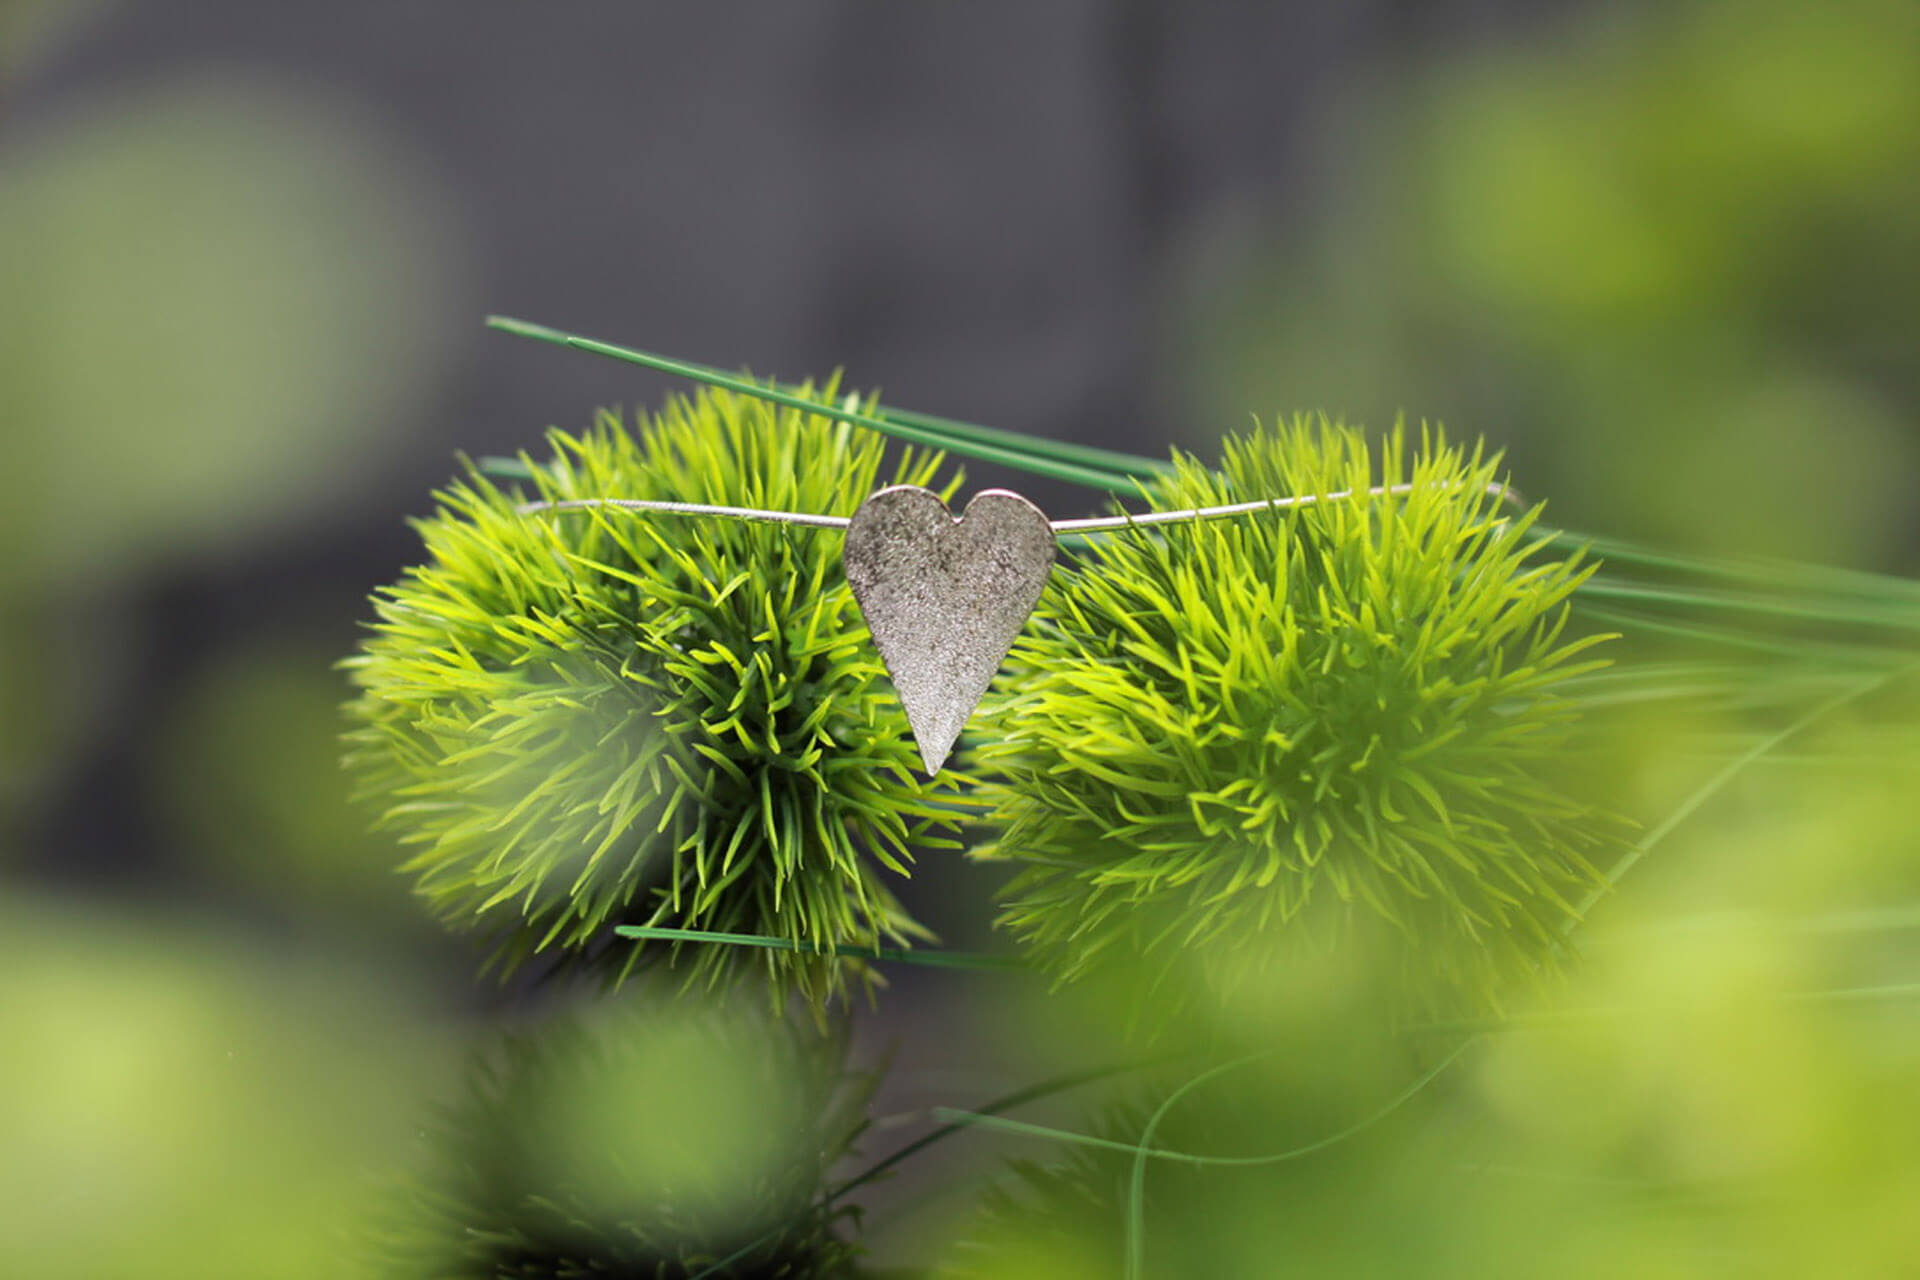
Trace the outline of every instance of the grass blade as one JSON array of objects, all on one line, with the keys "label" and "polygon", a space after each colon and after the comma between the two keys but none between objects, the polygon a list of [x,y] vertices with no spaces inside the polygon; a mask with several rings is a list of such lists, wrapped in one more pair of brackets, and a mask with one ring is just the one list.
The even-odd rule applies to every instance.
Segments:
[{"label": "grass blade", "polygon": [[916,964],[930,967],[989,970],[1017,970],[1025,967],[1013,958],[973,953],[935,950],[918,951],[899,948],[869,948],[837,945],[828,950],[821,950],[792,940],[758,935],[680,929],[663,927],[625,925],[616,927],[615,935],[635,940],[682,942],[737,946],[894,963]]},{"label": "grass blade", "polygon": [[832,416],[907,442],[943,449],[951,453],[1112,493],[1134,493],[1145,470],[1129,472],[1106,466],[1092,466],[1056,455],[1060,446],[1049,443],[1036,448],[1031,437],[916,415],[872,416],[847,407],[834,407],[788,390],[699,365],[564,332],[507,317],[488,316],[487,326],[506,332],[617,359],[781,405]]}]

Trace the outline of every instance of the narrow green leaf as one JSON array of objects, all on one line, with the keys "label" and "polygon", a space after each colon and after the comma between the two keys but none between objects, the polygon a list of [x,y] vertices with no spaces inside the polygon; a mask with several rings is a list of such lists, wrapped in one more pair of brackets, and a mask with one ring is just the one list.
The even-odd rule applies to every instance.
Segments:
[{"label": "narrow green leaf", "polygon": [[1904,578],[1791,561],[1753,558],[1747,560],[1693,556],[1645,547],[1631,541],[1539,526],[1537,531],[1564,550],[1583,548],[1613,564],[1632,564],[1699,577],[1717,578],[1776,589],[1788,587],[1881,600],[1897,600],[1920,605],[1920,584]]},{"label": "narrow green leaf", "polygon": [[1410,1101],[1448,1069],[1474,1043],[1470,1038],[1378,1109],[1353,1124],[1316,1141],[1277,1152],[1243,1156],[1214,1156],[1104,1139],[1092,1135],[946,1107],[934,1107],[932,1115],[943,1124],[974,1126],[1080,1146],[1091,1147],[1194,1166],[1243,1167],[1284,1163],[1329,1148],[1379,1122]]},{"label": "narrow green leaf", "polygon": [[1802,596],[1777,598],[1704,589],[1691,590],[1626,582],[1597,574],[1577,589],[1580,595],[1594,598],[1633,601],[1643,604],[1797,619],[1835,624],[1920,630],[1920,603],[1908,602],[1889,607],[1865,608],[1857,604],[1837,605]]},{"label": "narrow green leaf", "polygon": [[823,949],[790,940],[759,935],[628,925],[616,927],[615,934],[629,939],[686,942],[736,946],[886,962],[915,964],[931,967],[992,970],[1017,970],[1025,967],[1014,958],[962,952],[930,950],[923,951],[895,948],[872,948],[838,945]]},{"label": "narrow green leaf", "polygon": [[957,454],[1108,492],[1132,492],[1138,489],[1138,476],[1107,468],[1096,468],[1033,452],[1029,442],[1019,448],[925,425],[868,415],[848,407],[831,405],[746,378],[714,372],[705,367],[500,316],[490,316],[485,323],[498,330],[625,361],[774,403],[847,421],[891,437],[938,448]]}]

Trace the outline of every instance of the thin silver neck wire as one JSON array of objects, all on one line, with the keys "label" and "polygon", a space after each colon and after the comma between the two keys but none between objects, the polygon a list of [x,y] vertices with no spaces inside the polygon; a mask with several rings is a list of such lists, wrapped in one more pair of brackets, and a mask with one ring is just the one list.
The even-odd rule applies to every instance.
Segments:
[{"label": "thin silver neck wire", "polygon": [[[1323,494],[1264,499],[1226,505],[1134,514],[1049,521],[1055,535],[1111,532],[1158,525],[1196,522],[1352,499],[1359,491],[1347,490]],[[602,498],[523,503],[516,510],[522,514],[610,507],[678,516],[728,518],[845,530],[851,524],[848,517],[669,501]],[[1417,486],[1405,483],[1364,490],[1369,496],[1395,496],[1413,492]],[[1497,483],[1486,486],[1487,493],[1517,506],[1522,505],[1516,491]]]},{"label": "thin silver neck wire", "polygon": [[[1052,526],[1056,534],[1078,534],[1117,531],[1130,528],[1179,523],[1189,523],[1267,511],[1314,505],[1324,501],[1347,500],[1355,495],[1351,490],[1319,495],[1308,495],[1258,500],[1219,506],[1053,521]],[[1372,495],[1391,495],[1409,492],[1413,486],[1404,484],[1367,490]]]},{"label": "thin silver neck wire", "polygon": [[648,512],[693,517],[717,517],[845,530],[850,524],[850,518],[834,516],[682,502],[628,499],[598,498],[524,503],[516,509],[521,514],[609,507]]}]

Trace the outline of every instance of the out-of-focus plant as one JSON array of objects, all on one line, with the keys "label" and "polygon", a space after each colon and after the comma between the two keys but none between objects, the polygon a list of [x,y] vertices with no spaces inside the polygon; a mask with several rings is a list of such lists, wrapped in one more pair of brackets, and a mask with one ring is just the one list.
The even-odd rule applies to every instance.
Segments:
[{"label": "out-of-focus plant", "polygon": [[250,534],[318,516],[350,494],[397,417],[418,401],[440,361],[457,239],[418,161],[336,104],[231,75],[146,85],[48,118],[10,138],[0,178],[0,297],[0,420],[19,425],[8,447],[18,492],[0,515],[0,542],[15,550],[0,569],[0,583],[90,580],[179,558],[229,553]]},{"label": "out-of-focus plant", "polygon": [[211,939],[203,925],[147,897],[138,920],[13,891],[0,898],[0,1020],[7,1048],[0,1055],[0,1124],[7,1155],[0,1163],[0,1228],[7,1242],[6,1271],[31,1276],[181,1275],[372,1276],[341,1256],[349,1226],[378,1208],[368,1171],[405,1158],[408,1127],[443,1052],[419,1019],[420,1002],[402,974],[345,968],[281,939]]},{"label": "out-of-focus plant", "polygon": [[385,1214],[380,1248],[389,1275],[498,1280],[604,1275],[841,1277],[851,1275],[860,1250],[849,1237],[859,1215],[850,1208],[821,1209],[824,1179],[865,1126],[872,1079],[844,1069],[844,1043],[766,1011],[763,1002],[734,1005],[656,999],[627,1000],[623,1009],[591,1019],[563,1019],[512,1037],[476,1059],[463,1097],[444,1110],[427,1135],[427,1158],[415,1184]]},{"label": "out-of-focus plant", "polygon": [[[1898,1274],[1917,1242],[1906,1207],[1920,1182],[1913,1151],[1920,1134],[1920,1035],[1913,1014],[1920,920],[1911,909],[1674,912],[1703,896],[1692,878],[1591,939],[1589,960],[1548,1007],[1525,1018],[1405,1030],[1396,1085],[1383,1082],[1392,1054],[1355,1074],[1351,1056],[1318,1065],[1343,1039],[1337,1023],[1310,1039],[1281,1039],[1225,1074],[1196,1063],[1062,1128],[968,1116],[953,1117],[993,1129],[1019,1155],[976,1207],[952,1224],[943,1274],[958,1276],[1268,1275],[1279,1262],[1320,1275],[1536,1275],[1542,1255],[1570,1274],[1709,1276],[1748,1272]],[[1822,837],[1857,832],[1828,807]],[[1798,842],[1773,870],[1805,867],[1808,850]],[[1814,786],[1774,812],[1820,803]],[[1911,871],[1912,838],[1897,847]]]}]

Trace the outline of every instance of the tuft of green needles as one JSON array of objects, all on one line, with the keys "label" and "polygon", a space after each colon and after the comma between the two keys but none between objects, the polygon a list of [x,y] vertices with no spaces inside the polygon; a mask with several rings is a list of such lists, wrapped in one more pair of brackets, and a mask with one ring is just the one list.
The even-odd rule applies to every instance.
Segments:
[{"label": "tuft of green needles", "polygon": [[[942,484],[942,455],[910,448],[888,463],[885,438],[847,419],[848,400],[830,383],[778,405],[717,390],[672,402],[631,429],[607,413],[583,436],[553,431],[549,457],[521,457],[528,483],[508,489],[473,470],[438,494],[435,514],[416,522],[426,559],[376,596],[374,622],[360,652],[345,663],[355,687],[348,761],[364,798],[414,852],[405,864],[420,894],[448,924],[489,935],[505,968],[537,957],[622,977],[645,955],[663,954],[697,980],[759,969],[777,992],[797,990],[817,1006],[868,966],[832,951],[904,946],[925,934],[897,903],[888,878],[905,874],[915,849],[953,847],[955,775],[928,785],[840,568],[838,538],[810,530],[714,519],[666,525],[609,509],[522,513],[523,500],[633,497],[846,514],[882,483]],[[614,936],[618,925],[768,936],[790,945],[757,951]]]}]

